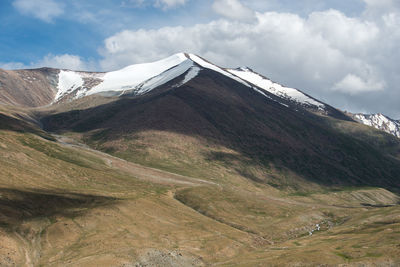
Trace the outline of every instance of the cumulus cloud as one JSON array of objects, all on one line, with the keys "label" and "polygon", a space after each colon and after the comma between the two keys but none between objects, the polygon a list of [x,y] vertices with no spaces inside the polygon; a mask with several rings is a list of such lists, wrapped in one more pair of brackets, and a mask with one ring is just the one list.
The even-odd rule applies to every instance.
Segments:
[{"label": "cumulus cloud", "polygon": [[52,0],[34,0],[36,1],[28,0],[15,0],[12,5],[21,13],[25,15],[29,15],[44,21],[47,22],[52,22],[54,18],[59,16],[64,13],[64,5],[59,2]]},{"label": "cumulus cloud", "polygon": [[213,10],[218,14],[230,19],[251,21],[254,17],[254,11],[249,8],[245,6],[238,0],[215,0],[212,6]]},{"label": "cumulus cloud", "polygon": [[356,55],[365,54],[378,39],[380,31],[379,27],[374,22],[361,20],[354,18],[349,18],[342,13],[336,10],[329,10],[322,12],[313,12],[306,21],[307,26],[314,35],[319,35],[327,41],[328,41],[331,46],[349,55]]},{"label": "cumulus cloud", "polygon": [[364,80],[360,77],[356,75],[352,74],[348,74],[342,80],[333,86],[333,90],[341,91],[346,93],[355,94],[367,92],[372,91],[376,91],[383,90],[386,84],[382,81],[376,81],[372,79]]}]

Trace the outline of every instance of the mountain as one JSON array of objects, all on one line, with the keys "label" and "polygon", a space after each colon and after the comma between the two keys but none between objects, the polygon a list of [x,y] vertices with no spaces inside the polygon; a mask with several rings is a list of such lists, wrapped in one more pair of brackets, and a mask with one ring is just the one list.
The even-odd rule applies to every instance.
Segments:
[{"label": "mountain", "polygon": [[[0,77],[0,81],[2,81],[3,103],[18,104],[25,106],[42,106],[46,104],[61,102],[68,100],[76,99],[95,94],[100,94],[106,96],[115,96],[127,94],[132,95],[141,95],[186,73],[186,76],[179,85],[183,85],[196,77],[201,68],[213,70],[242,84],[255,90],[266,97],[270,97],[266,92],[300,105],[324,111],[326,105],[296,89],[288,88],[273,82],[248,68],[228,69],[221,68],[193,54],[180,53],[156,62],[133,65],[113,72],[99,73],[65,70],[47,69],[8,71],[4,71]],[[40,98],[34,90],[27,90],[33,88],[40,87],[49,96],[40,102],[25,102],[9,101],[5,94],[13,92],[17,95],[24,95],[32,99]],[[17,92],[10,88],[18,88]]]},{"label": "mountain", "polygon": [[376,114],[363,114],[360,113],[356,114],[351,114],[352,117],[357,121],[364,124],[386,132],[400,138],[400,120],[394,120],[380,113]]},{"label": "mountain", "polygon": [[221,68],[196,55],[181,53],[153,63],[133,65],[114,72],[100,73],[52,69],[5,71],[1,77],[0,136],[0,266],[202,266],[217,265],[234,266],[347,265],[364,266],[399,265],[400,211],[400,140],[384,132],[357,122],[350,116],[298,90],[280,85],[248,68]]},{"label": "mountain", "polygon": [[[57,111],[57,107],[48,115],[40,115],[45,131],[80,134],[80,138],[93,147],[138,163],[171,171],[180,171],[183,175],[197,176],[202,172],[201,167],[214,159],[222,162],[230,168],[235,169],[249,179],[282,187],[306,188],[304,184],[331,185],[364,185],[397,188],[399,184],[398,175],[400,169],[397,161],[398,151],[389,154],[365,140],[356,139],[352,134],[340,132],[334,125],[339,123],[345,125],[353,121],[343,113],[297,90],[279,85],[247,69],[234,70],[221,68],[195,55],[189,54],[178,54],[155,63],[135,65],[115,72],[105,74],[98,85],[81,91],[80,83],[71,83],[66,91],[83,101],[83,96],[98,93],[104,96],[115,97],[115,101],[89,108],[68,110],[64,112]],[[182,147],[174,145],[181,142],[182,136],[203,140],[197,146],[199,150],[190,154]],[[282,178],[288,173],[300,179],[289,183]],[[247,170],[248,161],[256,169],[255,173]],[[155,141],[147,132],[158,136]],[[224,148],[234,152],[225,153]],[[267,175],[271,168],[276,170]]]}]

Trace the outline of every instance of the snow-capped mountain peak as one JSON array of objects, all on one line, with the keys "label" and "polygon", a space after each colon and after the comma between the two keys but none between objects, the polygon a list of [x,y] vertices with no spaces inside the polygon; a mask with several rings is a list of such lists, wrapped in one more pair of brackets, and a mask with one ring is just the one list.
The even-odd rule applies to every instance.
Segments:
[{"label": "snow-capped mountain peak", "polygon": [[366,125],[374,127],[374,128],[382,130],[395,136],[400,138],[400,121],[397,121],[390,118],[380,113],[376,114],[364,114],[358,113],[360,114],[352,114],[352,117],[357,121]]},{"label": "snow-capped mountain peak", "polygon": [[159,86],[166,83],[179,76],[187,72],[187,74],[179,86],[195,78],[201,69],[210,69],[237,81],[249,87],[253,87],[249,83],[240,78],[217,66],[194,54],[186,53],[179,53],[155,62],[131,65],[119,70],[103,73],[94,73],[65,70],[60,70],[58,80],[57,92],[53,102],[57,102],[65,98],[71,99],[75,99],[95,94],[112,95],[119,95],[128,92],[133,92],[134,96],[146,93]]},{"label": "snow-capped mountain peak", "polygon": [[135,91],[136,94],[143,94],[181,75],[194,66],[193,61],[188,58],[187,54],[179,53],[169,57],[155,62],[131,65],[119,70],[103,73],[92,73],[64,70],[60,70],[56,96],[54,102],[56,102],[67,96],[72,96],[72,98],[79,98],[90,95],[97,94],[117,95],[122,94],[126,91]]},{"label": "snow-capped mountain peak", "polygon": [[127,92],[137,95],[145,94],[153,89],[174,79],[186,73],[182,81],[175,86],[180,86],[197,76],[201,69],[208,69],[219,73],[255,90],[267,98],[271,98],[269,94],[272,94],[289,101],[308,107],[324,110],[325,105],[296,89],[285,87],[270,80],[255,72],[248,67],[242,67],[235,69],[228,69],[222,68],[194,54],[186,53],[179,53],[155,62],[131,65],[119,70],[103,73],[95,73],[64,70],[60,70],[58,80],[57,93],[53,102],[57,102],[66,99],[74,99],[95,94],[112,95],[121,95]]}]

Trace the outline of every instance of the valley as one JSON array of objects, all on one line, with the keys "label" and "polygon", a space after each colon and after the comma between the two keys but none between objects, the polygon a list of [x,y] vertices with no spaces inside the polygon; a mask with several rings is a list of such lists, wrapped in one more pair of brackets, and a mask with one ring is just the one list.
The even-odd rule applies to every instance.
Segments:
[{"label": "valley", "polygon": [[[120,88],[114,93],[88,95],[74,98],[82,87],[72,85],[65,100],[35,105],[9,103],[0,105],[0,265],[9,266],[315,266],[395,266],[400,264],[400,140],[391,134],[358,123],[341,111],[292,89],[281,88],[268,90],[234,75],[234,71],[217,67],[205,60],[181,54],[178,61],[161,69],[161,76],[156,73],[121,94]],[[57,88],[49,86],[55,100]]]}]

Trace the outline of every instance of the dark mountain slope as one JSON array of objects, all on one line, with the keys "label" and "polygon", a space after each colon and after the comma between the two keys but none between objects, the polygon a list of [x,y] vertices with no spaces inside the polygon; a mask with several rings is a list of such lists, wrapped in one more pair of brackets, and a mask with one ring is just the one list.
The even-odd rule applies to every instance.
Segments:
[{"label": "dark mountain slope", "polygon": [[[143,148],[140,138],[148,132],[162,132],[151,145],[156,152],[167,154],[169,159],[188,157],[188,166],[197,164],[189,160],[193,155],[186,154],[185,149],[169,150],[161,150],[172,142],[178,148],[184,135],[204,141],[205,146],[219,146],[228,149],[229,153],[203,149],[202,155],[195,155],[202,160],[220,161],[232,168],[238,165],[250,165],[266,170],[273,168],[278,170],[279,175],[268,176],[268,172],[256,175],[243,172],[244,176],[260,182],[267,180],[271,183],[279,184],[290,174],[318,184],[327,185],[381,186],[392,190],[400,187],[400,161],[380,149],[333,127],[335,119],[319,116],[299,107],[297,111],[286,107],[231,79],[210,70],[202,70],[198,76],[185,85],[172,89],[171,85],[176,84],[176,79],[141,97],[126,97],[112,103],[84,110],[77,110],[46,116],[42,120],[46,130],[53,131],[72,131],[83,133],[86,142],[132,160],[138,155],[150,158],[157,154]],[[173,138],[168,134],[176,134]]]}]

